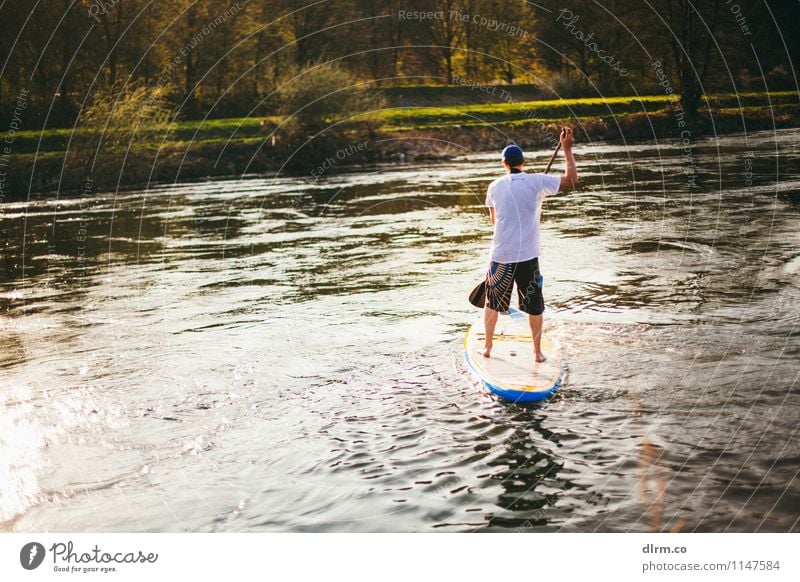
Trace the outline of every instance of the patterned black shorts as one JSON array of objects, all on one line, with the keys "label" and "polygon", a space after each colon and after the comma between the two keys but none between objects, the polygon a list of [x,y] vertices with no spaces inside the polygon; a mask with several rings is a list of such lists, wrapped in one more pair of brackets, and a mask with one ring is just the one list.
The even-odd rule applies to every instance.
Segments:
[{"label": "patterned black shorts", "polygon": [[538,257],[527,261],[516,263],[491,263],[486,277],[487,295],[487,306],[496,311],[504,312],[509,309],[513,285],[516,284],[519,302],[519,309],[531,315],[541,315],[544,310],[544,302],[542,290],[543,279],[539,269]]}]

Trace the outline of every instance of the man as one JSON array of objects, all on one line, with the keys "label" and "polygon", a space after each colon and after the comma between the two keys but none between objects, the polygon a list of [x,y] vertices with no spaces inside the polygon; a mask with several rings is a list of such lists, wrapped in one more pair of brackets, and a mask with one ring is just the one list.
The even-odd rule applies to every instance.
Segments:
[{"label": "man", "polygon": [[507,174],[492,182],[488,188],[486,201],[494,231],[490,266],[486,278],[486,303],[484,313],[486,338],[482,356],[490,357],[493,345],[493,337],[499,312],[505,312],[509,308],[513,285],[516,284],[520,310],[528,314],[534,347],[535,362],[543,362],[547,358],[541,349],[541,336],[543,321],[544,301],[542,291],[542,276],[539,269],[540,241],[540,219],[542,203],[545,198],[576,185],[578,180],[576,164],[572,153],[573,133],[571,127],[564,127],[560,135],[560,144],[565,157],[566,164],[564,176],[550,176],[542,173],[532,174],[521,171],[525,163],[523,151],[516,145],[507,146],[502,153],[502,162]]}]

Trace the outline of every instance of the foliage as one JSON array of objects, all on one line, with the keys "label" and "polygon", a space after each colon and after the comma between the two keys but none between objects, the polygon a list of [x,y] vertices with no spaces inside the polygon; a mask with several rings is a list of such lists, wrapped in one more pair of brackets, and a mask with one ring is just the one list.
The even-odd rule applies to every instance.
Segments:
[{"label": "foliage", "polygon": [[[129,0],[115,2],[48,0],[6,0],[0,4],[0,61],[5,63],[0,81],[0,118],[11,114],[16,96],[26,89],[30,93],[25,128],[73,126],[83,105],[99,88],[108,93],[121,82],[158,88],[172,87],[167,98],[184,119],[262,116],[268,114],[268,99],[293,67],[302,69],[323,60],[340,63],[359,81],[380,86],[441,83],[555,83],[561,96],[643,94],[663,91],[650,64],[659,59],[675,91],[694,103],[702,92],[770,89],[797,89],[795,75],[800,56],[800,37],[791,28],[800,18],[800,3],[754,0],[690,2],[686,0],[571,0],[568,5],[556,0],[337,0],[299,4],[291,0],[175,0],[168,2]],[[626,76],[603,60],[609,54],[629,71]],[[558,15],[567,7],[579,19],[572,24]],[[419,11],[438,14],[431,18],[408,17]],[[593,37],[582,41],[578,33]]]},{"label": "foliage", "polygon": [[65,172],[69,183],[84,181],[99,173],[105,174],[117,172],[129,154],[132,162],[144,145],[153,139],[154,134],[164,134],[170,129],[169,124],[174,113],[166,98],[169,88],[128,87],[115,92],[99,92],[81,113],[65,159]]},{"label": "foliage", "polygon": [[366,137],[374,137],[380,123],[378,115],[384,104],[383,97],[378,93],[370,90],[367,83],[361,82],[342,66],[334,63],[317,63],[301,69],[296,69],[282,83],[272,98],[277,112],[283,119],[277,131],[283,145],[293,150],[304,148],[303,158],[314,162],[320,157],[324,157],[342,144],[355,138],[362,140]]},{"label": "foliage", "polygon": [[168,89],[164,87],[158,88],[135,87],[124,89],[117,93],[99,93],[82,112],[77,126],[85,137],[96,141],[98,147],[114,150],[125,147],[137,138],[137,134],[144,128],[153,131],[166,130],[174,113],[166,97]]},{"label": "foliage", "polygon": [[587,84],[586,79],[580,79],[576,75],[565,72],[559,72],[550,76],[548,80],[548,88],[557,96],[564,98],[578,97],[587,93]]},{"label": "foliage", "polygon": [[332,63],[318,63],[292,72],[278,89],[274,97],[277,113],[286,118],[287,125],[294,125],[298,131],[317,133],[334,124],[342,125],[346,128],[361,123],[372,123],[375,113],[385,105],[379,94],[369,91],[369,83],[361,82],[352,74],[340,65]]}]

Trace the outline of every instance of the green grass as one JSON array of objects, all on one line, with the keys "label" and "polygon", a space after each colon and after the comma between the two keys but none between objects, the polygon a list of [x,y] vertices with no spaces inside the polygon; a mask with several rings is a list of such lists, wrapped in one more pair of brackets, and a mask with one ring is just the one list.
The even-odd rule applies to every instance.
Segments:
[{"label": "green grass", "polygon": [[553,117],[561,117],[572,112],[579,114],[593,114],[601,110],[608,113],[610,108],[634,108],[641,111],[641,103],[666,103],[666,99],[659,96],[648,96],[643,98],[618,97],[606,99],[583,99],[547,100],[528,102],[432,107],[397,108],[384,111],[381,115],[382,120],[391,126],[411,122],[425,123],[430,121],[447,122],[480,118],[487,121],[496,120],[505,120],[522,116]]},{"label": "green grass", "polygon": [[[149,148],[170,147],[192,143],[201,143],[205,144],[224,143],[230,140],[241,143],[257,142],[266,138],[270,134],[261,129],[262,120],[271,128],[279,123],[281,119],[274,117],[216,119],[212,120],[192,120],[173,123],[168,129],[151,129],[143,128],[139,133],[140,139],[139,143]],[[71,139],[75,142],[82,132],[76,129],[74,136],[72,128],[60,128],[43,131],[31,130],[18,132],[14,137],[13,154],[26,154],[61,151],[65,150]]]},{"label": "green grass", "polygon": [[[412,129],[432,129],[455,125],[464,126],[541,122],[552,122],[584,117],[608,117],[630,113],[649,112],[668,107],[674,99],[664,94],[636,97],[587,98],[545,100],[530,102],[434,107],[395,108],[381,112],[381,119],[389,131],[404,131]],[[768,106],[767,95],[757,93],[721,94],[708,96],[706,103],[713,108],[748,106]],[[797,103],[797,94],[792,91],[770,94],[773,105]]]},{"label": "green grass", "polygon": [[232,136],[239,137],[253,137],[266,135],[261,131],[261,122],[265,121],[272,126],[278,124],[281,120],[276,116],[270,117],[236,118],[223,119],[182,121],[175,124],[170,134],[178,138],[191,139],[195,132],[204,137],[222,137],[227,138]]},{"label": "green grass", "polygon": [[[502,102],[452,106],[392,108],[379,112],[378,117],[387,132],[485,127],[490,126],[519,127],[544,123],[560,123],[583,118],[605,118],[647,112],[651,113],[669,107],[674,98],[664,95],[650,95],[637,97],[625,97],[558,99],[520,102]],[[140,143],[142,147],[153,148],[163,146],[185,148],[191,143],[218,145],[230,140],[239,143],[258,143],[270,134],[261,127],[263,121],[270,129],[280,122],[279,117],[263,117],[181,121],[173,124],[168,130],[142,130]],[[762,93],[718,94],[708,96],[705,101],[709,107],[729,113],[743,108],[745,112],[768,111],[770,103],[776,112],[795,112],[799,106],[797,93],[786,91],[767,95]],[[13,147],[13,155],[63,151],[66,147],[73,130],[68,128],[39,131],[21,131],[16,134]]]}]

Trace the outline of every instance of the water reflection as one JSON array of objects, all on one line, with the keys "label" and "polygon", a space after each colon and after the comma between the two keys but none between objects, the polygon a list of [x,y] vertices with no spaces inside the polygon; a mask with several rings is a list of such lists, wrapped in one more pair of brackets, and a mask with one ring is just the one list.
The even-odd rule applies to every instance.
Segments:
[{"label": "water reflection", "polygon": [[[558,436],[542,426],[542,421],[534,412],[523,410],[512,420],[516,423],[523,423],[500,446],[503,452],[487,464],[493,468],[490,478],[498,481],[504,491],[495,502],[501,511],[486,517],[488,527],[523,530],[529,528],[546,526],[558,518],[548,518],[548,512],[556,508],[562,491],[576,487],[575,483],[559,474],[564,470],[564,463],[548,453],[549,447],[560,447]],[[543,438],[547,443],[546,447],[539,444]],[[533,439],[531,433],[536,433]]]}]

